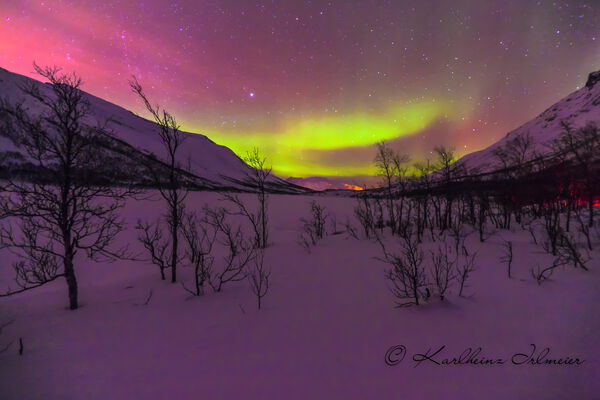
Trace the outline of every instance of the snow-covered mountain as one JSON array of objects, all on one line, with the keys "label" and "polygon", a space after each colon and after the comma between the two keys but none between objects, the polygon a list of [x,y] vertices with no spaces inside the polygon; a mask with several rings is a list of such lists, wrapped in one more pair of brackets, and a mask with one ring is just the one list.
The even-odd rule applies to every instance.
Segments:
[{"label": "snow-covered mountain", "polygon": [[[179,157],[185,164],[189,164],[189,171],[200,179],[202,186],[213,189],[228,187],[239,189],[248,188],[244,183],[246,175],[251,168],[231,150],[224,146],[217,144],[204,135],[186,132],[187,137],[180,151]],[[116,138],[124,142],[120,144],[133,157],[156,155],[159,159],[163,159],[164,150],[159,138],[157,125],[153,122],[145,119],[121,107],[90,94],[86,92],[86,97],[90,104],[92,112],[97,121],[112,121],[109,125]],[[0,68],[0,97],[11,103],[15,103],[21,100],[26,100],[25,104],[34,114],[36,105],[25,97],[20,87],[27,82],[35,82],[45,91],[51,90],[49,84],[40,82],[24,76]],[[274,176],[270,181],[272,189],[295,193],[303,189]],[[8,138],[0,136],[0,150],[5,156],[0,155],[0,164],[7,153],[18,151]],[[137,152],[142,154],[131,154]]]},{"label": "snow-covered mountain", "polygon": [[529,136],[532,142],[530,151],[542,155],[550,152],[549,144],[564,132],[563,121],[571,125],[574,130],[584,126],[591,121],[600,125],[600,70],[590,74],[584,87],[574,92],[552,106],[535,118],[507,134],[504,138],[485,149],[464,156],[458,162],[472,172],[478,171],[482,173],[491,172],[500,166],[497,158],[494,154],[495,150],[503,147],[510,141],[516,138]]}]

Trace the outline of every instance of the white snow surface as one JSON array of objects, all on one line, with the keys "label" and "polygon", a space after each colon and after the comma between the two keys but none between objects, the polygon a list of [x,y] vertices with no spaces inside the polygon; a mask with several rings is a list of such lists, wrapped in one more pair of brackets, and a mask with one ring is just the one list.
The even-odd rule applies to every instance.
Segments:
[{"label": "white snow surface", "polygon": [[[310,200],[317,199],[342,222],[352,217],[355,200],[339,197],[273,195],[271,199],[271,243],[264,260],[272,267],[272,287],[259,311],[246,281],[226,286],[223,292],[193,298],[178,285],[160,281],[157,268],[144,262],[124,261],[100,264],[80,259],[77,266],[82,307],[75,311],[66,310],[66,286],[62,280],[14,297],[0,298],[0,323],[15,319],[0,335],[0,348],[23,337],[26,353],[19,357],[15,342],[0,357],[0,396],[3,400],[64,399],[264,399],[504,399],[598,399],[600,395],[600,266],[597,249],[587,271],[569,268],[559,270],[541,287],[532,278],[529,270],[550,261],[539,246],[533,245],[528,232],[498,231],[482,245],[475,232],[468,237],[467,246],[478,253],[475,272],[462,299],[454,286],[446,302],[432,300],[420,307],[397,309],[383,277],[386,266],[375,258],[381,255],[377,244],[340,235],[328,236],[308,253],[297,244],[301,217],[307,217]],[[586,361],[578,366],[509,365],[481,366],[439,366],[429,363],[415,367],[411,355],[446,345],[445,357],[457,357],[465,348],[482,346],[484,358],[510,358],[515,353],[528,353],[530,344],[550,348],[552,357],[578,357]],[[119,243],[129,243],[134,251],[140,251],[132,226],[138,218],[153,219],[161,212],[161,202],[131,200],[124,213],[131,227],[119,237]],[[503,239],[512,240],[515,247],[514,279],[506,277],[506,266],[500,263]],[[406,345],[408,354],[401,364],[391,367],[384,363],[385,350],[394,345]],[[187,205],[198,212],[204,203],[221,204],[218,193],[191,193]],[[0,288],[11,283],[10,252],[0,249]],[[181,268],[181,279],[189,284],[191,277],[189,268]],[[141,305],[152,289],[154,295],[148,305]],[[243,194],[250,205],[255,197]],[[388,237],[390,247],[396,241]]]}]

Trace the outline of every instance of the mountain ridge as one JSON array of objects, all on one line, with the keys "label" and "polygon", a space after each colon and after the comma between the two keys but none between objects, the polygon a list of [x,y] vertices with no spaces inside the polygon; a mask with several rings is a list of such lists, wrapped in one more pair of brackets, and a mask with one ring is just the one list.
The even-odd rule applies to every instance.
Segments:
[{"label": "mountain ridge", "polygon": [[[205,135],[189,132],[182,132],[186,137],[179,156],[181,160],[189,165],[189,171],[199,179],[201,188],[217,190],[218,189],[252,190],[251,186],[246,180],[247,175],[252,169],[228,147],[216,143]],[[110,129],[115,139],[122,141],[132,149],[138,151],[147,157],[155,157],[159,159],[164,159],[164,150],[158,134],[158,126],[152,121],[146,119],[125,108],[82,90],[90,104],[91,111],[96,121],[109,121]],[[22,84],[34,82],[42,90],[49,90],[50,84],[23,75],[17,74],[0,67],[0,96],[13,105],[20,101],[25,101],[24,105],[33,113],[43,112],[34,108],[34,103],[23,94],[20,88]],[[10,158],[14,165],[14,161],[19,158],[16,154],[20,150],[5,136],[0,136],[0,153],[5,155],[0,157],[0,168],[5,159]],[[269,183],[272,190],[295,193],[307,190],[273,175]]]},{"label": "mountain ridge", "polygon": [[534,152],[539,155],[546,155],[553,151],[550,147],[551,143],[564,132],[564,123],[568,124],[574,129],[582,128],[590,122],[600,124],[600,71],[589,73],[585,86],[575,91],[553,104],[540,114],[516,128],[508,132],[502,139],[483,149],[466,155],[459,159],[457,163],[472,173],[489,173],[501,167],[494,152],[506,145],[512,140],[518,137],[524,138],[529,137],[533,142],[528,156],[532,156]]}]

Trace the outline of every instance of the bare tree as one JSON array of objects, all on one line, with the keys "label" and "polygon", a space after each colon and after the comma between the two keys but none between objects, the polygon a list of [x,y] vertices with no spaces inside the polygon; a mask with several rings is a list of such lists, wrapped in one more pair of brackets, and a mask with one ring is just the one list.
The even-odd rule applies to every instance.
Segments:
[{"label": "bare tree", "polygon": [[522,225],[522,228],[528,231],[532,239],[534,244],[538,245],[538,242],[535,230],[535,221],[537,221],[533,218],[528,218],[527,220],[523,221]]},{"label": "bare tree", "polygon": [[490,201],[487,195],[481,195],[478,199],[476,218],[476,221],[479,234],[479,239],[482,244],[486,239],[486,233],[487,219],[491,212],[491,208]]},{"label": "bare tree", "polygon": [[255,256],[255,243],[247,238],[239,226],[235,227],[227,220],[227,212],[221,208],[216,210],[206,209],[207,220],[214,228],[217,232],[217,242],[221,244],[225,249],[226,254],[224,256],[220,268],[213,269],[209,283],[215,292],[220,292],[226,283],[240,281],[246,278],[247,274],[246,267],[252,260]]},{"label": "bare tree", "polygon": [[[115,172],[107,162],[107,151],[95,144],[112,136],[104,124],[91,125],[94,119],[88,101],[81,90],[82,80],[75,74],[62,73],[58,67],[41,67],[34,63],[36,72],[51,83],[49,91],[32,81],[25,84],[20,88],[35,107],[26,108],[22,102],[13,107],[6,101],[0,102],[0,109],[5,116],[3,130],[26,155],[40,173],[29,183],[10,179],[3,189],[8,193],[0,204],[0,214],[12,216],[0,230],[0,243],[15,252],[21,259],[13,265],[17,275],[18,289],[9,289],[1,297],[35,288],[63,277],[67,284],[70,310],[79,307],[75,257],[80,250],[93,260],[113,260],[125,256],[126,248],[112,250],[110,247],[116,236],[125,226],[117,212],[124,204],[127,197],[136,192],[130,188],[115,187],[110,179]],[[37,108],[40,112],[35,115],[28,110]]]},{"label": "bare tree", "polygon": [[251,168],[247,175],[248,181],[258,190],[257,195],[258,196],[259,208],[257,218],[259,235],[256,239],[258,248],[266,248],[268,245],[268,200],[267,187],[266,187],[268,179],[271,174],[272,168],[266,166],[266,157],[262,156],[258,148],[254,148],[252,151],[248,152],[244,160]]},{"label": "bare tree", "polygon": [[300,234],[299,243],[308,251],[310,251],[310,247],[316,245],[318,241],[324,237],[325,233],[325,228],[326,222],[330,217],[325,208],[313,199],[310,204],[310,210],[311,214],[309,219],[301,218],[302,226],[302,230]]},{"label": "bare tree", "polygon": [[455,164],[456,158],[454,150],[441,146],[437,146],[433,149],[437,156],[437,160],[436,165],[440,174],[442,185],[443,183],[446,193],[446,201],[444,213],[441,215],[441,207],[437,207],[440,214],[438,217],[440,225],[440,229],[444,230],[450,226],[452,221],[452,214],[453,197],[449,194],[451,182],[458,177],[460,167]]},{"label": "bare tree", "polygon": [[463,246],[463,255],[464,257],[463,262],[458,261],[457,278],[460,287],[459,292],[459,296],[463,297],[463,292],[466,287],[467,282],[475,268],[475,260],[477,253],[469,254],[467,250]]},{"label": "bare tree", "polygon": [[153,223],[144,222],[140,220],[137,224],[135,229],[139,231],[138,238],[148,253],[150,262],[158,267],[159,269],[162,281],[166,279],[165,270],[170,268],[168,251],[169,245],[169,241],[164,238],[163,231],[158,223],[152,224]]},{"label": "bare tree", "polygon": [[269,267],[264,264],[264,249],[258,249],[256,255],[253,259],[252,265],[248,274],[248,278],[252,291],[256,297],[258,309],[261,309],[262,299],[267,293],[270,287],[270,279],[271,271]]},{"label": "bare tree", "polygon": [[[543,268],[539,266],[535,269],[531,269],[532,276],[540,285],[550,278],[550,277],[557,268],[567,266],[571,266],[588,271],[587,263],[591,260],[590,256],[579,249],[577,244],[572,236],[561,228],[556,233],[556,252],[554,260],[550,266]],[[551,252],[548,244],[543,244],[546,251],[550,253]]]},{"label": "bare tree", "polygon": [[234,211],[226,210],[226,212],[232,215],[236,215],[243,216],[251,225],[254,236],[254,243],[257,248],[261,248],[260,244],[262,243],[261,222],[261,216],[260,211],[254,211],[246,205],[246,203],[238,195],[230,193],[223,193],[222,195],[224,200],[232,204],[238,210]]},{"label": "bare tree", "polygon": [[560,206],[556,204],[558,202],[553,202],[546,205],[543,213],[544,231],[546,238],[543,243],[543,248],[549,253],[556,256],[557,254],[559,242],[563,229],[560,222]]},{"label": "bare tree", "polygon": [[309,229],[313,231],[317,239],[322,239],[325,234],[325,226],[326,222],[329,218],[329,215],[324,207],[320,205],[317,201],[314,200],[310,202],[311,217],[308,221],[303,219],[304,225],[309,227]]},{"label": "bare tree", "polygon": [[405,235],[400,237],[400,252],[396,254],[388,252],[382,240],[378,238],[384,256],[383,261],[391,265],[393,267],[385,272],[385,277],[391,284],[390,289],[391,293],[396,297],[398,307],[404,307],[414,305],[418,306],[422,297],[422,291],[427,285],[427,280],[426,271],[423,266],[424,254],[417,239],[409,232]]},{"label": "bare tree", "polygon": [[458,217],[454,219],[454,223],[450,225],[450,234],[454,240],[454,245],[455,254],[458,254],[461,245],[464,245],[466,239],[469,233],[464,223],[463,222],[462,218]]},{"label": "bare tree", "polygon": [[402,165],[409,161],[409,156],[398,154],[387,145],[385,141],[382,141],[377,144],[377,153],[375,159],[375,165],[379,175],[382,177],[386,200],[386,206],[388,211],[389,225],[392,231],[392,234],[396,234],[398,226],[395,202],[396,192],[400,191],[399,184],[407,169]]},{"label": "bare tree", "polygon": [[214,257],[212,254],[213,246],[216,239],[217,231],[216,227],[205,220],[199,219],[194,213],[186,215],[183,225],[183,235],[187,245],[186,254],[190,264],[194,270],[194,290],[189,290],[184,286],[182,287],[195,296],[200,296],[204,294],[204,288],[206,283],[210,282]]},{"label": "bare tree", "polygon": [[564,160],[577,168],[578,172],[581,176],[582,188],[583,195],[586,199],[588,207],[588,225],[593,227],[594,219],[594,204],[595,198],[598,193],[599,182],[597,171],[598,154],[600,153],[600,130],[594,123],[590,123],[583,127],[576,130],[571,127],[571,125],[563,121],[562,124],[564,131],[555,141],[553,145],[557,153],[564,155]]},{"label": "bare tree", "polygon": [[430,206],[432,194],[431,195],[432,181],[431,173],[435,169],[428,159],[424,162],[415,164],[414,167],[417,173],[418,177],[419,190],[421,194],[417,196],[416,206],[417,212],[415,220],[417,230],[416,233],[419,241],[421,241],[426,228],[427,222],[430,218]]},{"label": "bare tree", "polygon": [[366,238],[369,239],[375,234],[375,217],[372,203],[367,194],[359,194],[357,197],[357,205],[354,209],[354,215],[358,220],[363,229],[363,232]]},{"label": "bare tree", "polygon": [[435,146],[434,151],[437,156],[437,160],[436,165],[442,176],[444,183],[450,183],[457,175],[457,167],[453,165],[456,160],[456,156],[454,150],[443,146]]},{"label": "bare tree", "polygon": [[451,255],[451,247],[450,249],[444,240],[444,245],[439,245],[435,252],[431,252],[431,256],[433,267],[433,274],[434,282],[436,286],[437,292],[441,300],[445,300],[446,293],[452,281],[456,278],[455,269],[456,259],[452,259]]},{"label": "bare tree", "polygon": [[502,174],[508,179],[515,178],[519,178],[531,172],[531,167],[528,162],[533,158],[534,154],[533,154],[535,142],[528,132],[523,135],[517,135],[513,138],[509,140],[501,147],[495,149],[492,153],[503,168]]},{"label": "bare tree", "polygon": [[[166,155],[166,161],[168,169],[168,175],[165,180],[152,165],[148,166],[153,178],[154,183],[166,204],[167,211],[164,217],[170,233],[169,244],[170,249],[168,265],[171,271],[171,282],[177,282],[177,268],[180,261],[179,250],[179,241],[182,223],[185,211],[185,202],[188,192],[185,187],[185,182],[180,172],[182,165],[179,159],[179,151],[185,139],[184,133],[180,131],[180,127],[173,115],[159,106],[151,104],[137,79],[133,77],[129,83],[132,91],[138,95],[144,103],[145,107],[159,127],[158,133]],[[161,222],[157,220],[155,229],[161,229]],[[154,261],[154,253],[150,256]]]}]

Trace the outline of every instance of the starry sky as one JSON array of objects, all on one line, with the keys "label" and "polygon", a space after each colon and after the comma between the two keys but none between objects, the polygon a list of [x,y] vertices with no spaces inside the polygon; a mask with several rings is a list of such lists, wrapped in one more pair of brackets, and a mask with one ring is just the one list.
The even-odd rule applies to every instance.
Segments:
[{"label": "starry sky", "polygon": [[33,77],[32,62],[59,65],[84,77],[86,91],[144,115],[138,99],[130,92],[126,81],[135,73],[151,98],[175,114],[184,130],[201,133],[241,154],[256,146],[267,156],[280,176],[345,176],[373,174],[374,143],[382,140],[416,160],[427,157],[435,144],[451,146],[461,155],[486,147],[566,95],[584,85],[588,72],[600,69],[600,2],[596,0],[578,1],[522,0],[311,0],[147,0],[143,1],[89,0],[0,0],[0,67]]}]

